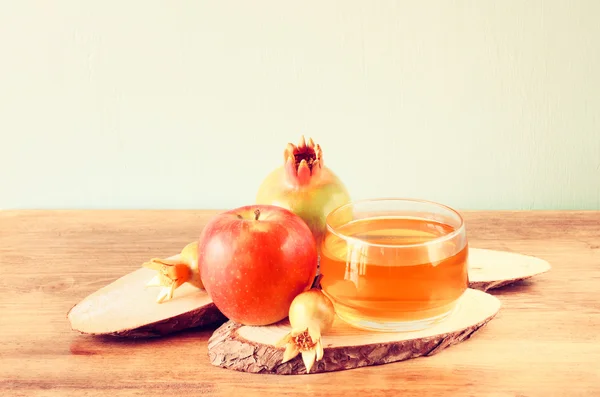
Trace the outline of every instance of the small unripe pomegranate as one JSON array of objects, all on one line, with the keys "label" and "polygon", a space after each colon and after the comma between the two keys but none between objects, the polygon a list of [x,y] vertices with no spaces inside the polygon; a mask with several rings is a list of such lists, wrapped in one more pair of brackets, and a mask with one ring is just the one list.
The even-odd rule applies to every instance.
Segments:
[{"label": "small unripe pomegranate", "polygon": [[286,346],[282,362],[283,364],[301,354],[307,373],[309,373],[316,360],[319,361],[323,358],[324,351],[322,343],[322,335],[328,332],[332,327],[335,317],[335,312],[333,304],[327,296],[319,289],[313,288],[296,296],[292,302],[289,309],[289,321],[292,329],[275,346],[280,347]]}]

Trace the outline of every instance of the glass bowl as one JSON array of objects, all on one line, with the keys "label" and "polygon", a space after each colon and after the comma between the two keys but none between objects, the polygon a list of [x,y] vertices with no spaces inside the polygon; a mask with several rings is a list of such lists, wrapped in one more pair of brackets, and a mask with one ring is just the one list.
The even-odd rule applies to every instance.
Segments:
[{"label": "glass bowl", "polygon": [[339,318],[356,328],[371,330],[397,332],[424,329],[446,318],[455,308],[457,303],[468,287],[468,244],[464,220],[457,211],[445,205],[423,200],[397,198],[360,200],[344,205],[331,212],[326,219],[327,230],[321,245],[320,274],[322,290],[332,300]]}]

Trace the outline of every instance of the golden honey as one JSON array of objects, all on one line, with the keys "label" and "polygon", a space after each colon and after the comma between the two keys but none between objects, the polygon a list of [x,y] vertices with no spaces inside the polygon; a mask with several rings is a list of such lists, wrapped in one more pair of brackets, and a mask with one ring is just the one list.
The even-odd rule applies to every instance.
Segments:
[{"label": "golden honey", "polygon": [[457,233],[457,228],[448,223],[437,220],[407,216],[380,216],[354,220],[329,229],[322,243],[320,263],[322,289],[333,301],[338,316],[349,323],[360,328],[390,330],[422,328],[448,315],[468,287],[468,245],[464,233]]}]

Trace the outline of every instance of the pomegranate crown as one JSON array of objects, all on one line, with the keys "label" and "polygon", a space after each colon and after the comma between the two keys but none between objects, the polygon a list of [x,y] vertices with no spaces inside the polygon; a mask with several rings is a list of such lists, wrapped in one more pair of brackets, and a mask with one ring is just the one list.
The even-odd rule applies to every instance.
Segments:
[{"label": "pomegranate crown", "polygon": [[307,143],[303,134],[297,146],[289,142],[284,151],[284,156],[286,176],[294,183],[300,185],[309,183],[312,177],[316,177],[321,171],[323,164],[322,152],[321,147],[310,138]]}]

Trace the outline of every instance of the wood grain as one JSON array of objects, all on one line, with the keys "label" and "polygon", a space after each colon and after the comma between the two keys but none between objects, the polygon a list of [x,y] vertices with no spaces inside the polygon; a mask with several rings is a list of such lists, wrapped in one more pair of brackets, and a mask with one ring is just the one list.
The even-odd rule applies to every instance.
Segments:
[{"label": "wood grain", "polygon": [[2,272],[0,302],[0,396],[78,396],[201,395],[228,396],[242,393],[247,396],[276,394],[326,396],[355,394],[389,396],[589,396],[600,394],[600,212],[464,212],[471,244],[476,247],[519,252],[548,260],[552,265],[551,272],[490,292],[502,301],[502,310],[476,337],[433,356],[380,366],[301,377],[283,377],[242,373],[214,367],[209,361],[206,345],[213,329],[188,330],[168,337],[149,340],[129,340],[81,335],[71,330],[66,315],[72,305],[106,284],[133,270],[132,265],[154,257],[167,257],[197,237],[204,224],[216,211],[10,211],[0,212],[0,264]]}]

